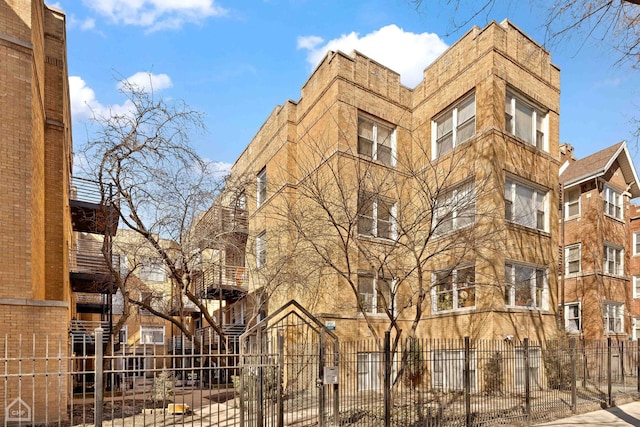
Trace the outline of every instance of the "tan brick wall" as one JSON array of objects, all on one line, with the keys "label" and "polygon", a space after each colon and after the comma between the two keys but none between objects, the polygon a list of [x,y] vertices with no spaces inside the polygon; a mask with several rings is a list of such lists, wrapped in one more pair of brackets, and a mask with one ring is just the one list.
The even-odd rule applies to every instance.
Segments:
[{"label": "tan brick wall", "polygon": [[[402,86],[396,73],[360,54],[329,53],[302,88],[302,97],[297,103],[290,101],[275,110],[234,165],[232,173],[252,177],[246,193],[249,197],[250,231],[247,247],[248,267],[253,267],[254,239],[260,231],[267,229],[267,266],[280,265],[288,247],[292,247],[296,235],[286,232],[285,208],[306,181],[321,181],[332,174],[347,196],[346,203],[355,208],[357,201],[356,180],[359,173],[350,158],[357,150],[357,121],[360,113],[395,127],[398,158],[397,169],[373,165],[367,171],[367,179],[388,184],[385,196],[407,202],[414,195],[402,171],[412,161],[416,166],[422,157],[431,158],[431,122],[438,114],[474,90],[476,98],[476,136],[456,151],[466,159],[467,166],[454,171],[455,155],[446,155],[437,161],[433,179],[438,179],[437,170],[452,170],[451,183],[459,182],[470,176],[487,183],[488,191],[477,204],[482,211],[496,214],[478,220],[478,230],[491,232],[494,238],[476,257],[476,277],[482,277],[483,287],[478,287],[475,311],[432,315],[428,299],[418,332],[422,335],[443,338],[469,336],[476,338],[528,337],[534,339],[556,335],[557,277],[558,218],[557,213],[559,152],[558,148],[559,70],[551,62],[547,52],[512,25],[495,23],[482,30],[473,29],[424,71],[425,80],[413,90]],[[372,335],[357,312],[356,297],[345,281],[327,269],[305,275],[304,253],[309,247],[298,242],[299,260],[294,256],[284,269],[290,278],[298,277],[303,281],[292,286],[282,286],[269,299],[269,312],[293,298],[323,318],[335,318],[340,332],[347,338],[360,338]],[[504,186],[507,173],[548,190],[548,231],[527,230],[504,222]],[[549,308],[543,311],[504,307],[505,264],[509,259],[548,267]],[[548,113],[549,153],[540,151],[505,133],[504,108],[507,88],[527,97]],[[266,165],[268,202],[255,210],[255,175]],[[353,252],[351,272],[367,268],[367,259]],[[253,289],[263,286],[266,275],[263,270],[254,274]],[[374,318],[378,335],[387,325],[384,315]],[[425,267],[431,271],[439,261],[444,267],[447,260],[439,259]],[[313,219],[313,208],[305,205],[304,210]],[[398,260],[397,267],[401,270],[404,261]]]},{"label": "tan brick wall", "polygon": [[[5,367],[11,374],[3,388],[8,405],[19,397],[32,409],[32,422],[37,423],[63,421],[67,419],[67,412],[63,408],[67,408],[69,384],[68,366],[69,346],[67,330],[68,326],[67,316],[68,308],[65,303],[52,303],[13,299],[0,299],[0,322],[3,326],[3,332],[0,338],[0,353],[10,359]],[[5,420],[5,406],[0,404],[0,419]]]}]

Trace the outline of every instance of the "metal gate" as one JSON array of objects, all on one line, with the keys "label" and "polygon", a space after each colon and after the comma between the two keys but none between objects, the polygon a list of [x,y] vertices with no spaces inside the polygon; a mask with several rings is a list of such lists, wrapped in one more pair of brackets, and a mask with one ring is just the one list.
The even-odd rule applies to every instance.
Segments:
[{"label": "metal gate", "polygon": [[338,337],[298,303],[292,300],[243,334],[240,338],[240,407],[241,426],[250,427],[277,427],[295,424],[297,426],[321,426],[338,425]]}]

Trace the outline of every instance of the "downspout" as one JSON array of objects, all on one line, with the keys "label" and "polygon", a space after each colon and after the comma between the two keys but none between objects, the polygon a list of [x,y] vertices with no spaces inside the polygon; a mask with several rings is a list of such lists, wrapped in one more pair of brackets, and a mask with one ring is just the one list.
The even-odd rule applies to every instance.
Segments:
[{"label": "downspout", "polygon": [[560,283],[561,289],[561,300],[560,317],[559,315],[561,329],[565,329],[565,305],[566,301],[565,286],[565,272],[566,268],[565,263],[565,223],[564,200],[564,185],[560,182],[560,193],[559,197],[560,201],[560,214],[561,218],[560,222],[561,226],[560,241],[561,246],[560,261],[561,279]]}]

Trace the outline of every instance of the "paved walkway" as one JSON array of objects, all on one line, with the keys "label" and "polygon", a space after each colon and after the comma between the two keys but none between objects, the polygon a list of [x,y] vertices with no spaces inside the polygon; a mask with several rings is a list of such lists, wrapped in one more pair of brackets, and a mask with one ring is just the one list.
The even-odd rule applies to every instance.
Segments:
[{"label": "paved walkway", "polygon": [[632,402],[616,407],[592,412],[561,419],[554,421],[535,425],[538,426],[578,426],[587,427],[604,426],[608,427],[631,426],[640,426],[640,402]]}]

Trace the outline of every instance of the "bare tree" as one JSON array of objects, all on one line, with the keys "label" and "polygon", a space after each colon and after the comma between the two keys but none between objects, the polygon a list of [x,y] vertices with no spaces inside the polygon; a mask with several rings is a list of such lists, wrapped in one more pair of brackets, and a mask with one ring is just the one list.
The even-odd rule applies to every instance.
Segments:
[{"label": "bare tree", "polygon": [[[542,10],[546,19],[542,24],[546,30],[546,43],[560,43],[574,36],[582,38],[581,46],[590,39],[594,39],[611,44],[620,54],[619,62],[628,62],[636,69],[640,64],[640,0],[557,0],[544,3],[530,1],[531,7]],[[487,0],[471,4],[463,0],[440,0],[440,4],[453,9],[451,21],[453,32],[467,28],[472,21],[479,17],[488,17],[496,4],[496,0]],[[419,10],[427,11],[437,5],[421,0],[412,0],[413,5]],[[519,2],[510,2],[515,7],[523,7]]]},{"label": "bare tree", "polygon": [[[197,294],[193,282],[195,261],[202,257],[202,250],[189,231],[201,214],[211,206],[221,187],[221,177],[212,170],[212,165],[200,157],[189,143],[192,132],[205,130],[201,115],[184,104],[155,97],[153,92],[124,81],[122,92],[128,98],[123,112],[111,111],[104,115],[95,115],[94,120],[98,129],[95,135],[83,148],[85,173],[100,183],[104,201],[111,195],[119,202],[119,223],[136,236],[127,242],[130,253],[128,268],[124,269],[117,265],[110,265],[118,290],[123,296],[124,311],[116,326],[116,333],[126,322],[132,306],[138,306],[176,326],[182,333],[191,338],[193,333],[185,321],[183,306],[186,300],[197,309],[216,332],[223,335],[220,326],[212,317],[210,308],[202,296]],[[158,259],[171,285],[172,300],[181,315],[175,316],[176,307],[159,306],[153,298],[142,298],[143,288],[138,277],[145,258]],[[111,240],[105,237],[103,248],[104,256],[111,260]]]}]

